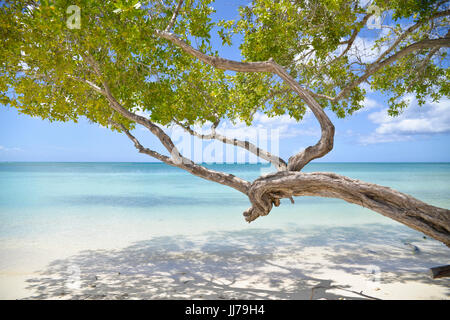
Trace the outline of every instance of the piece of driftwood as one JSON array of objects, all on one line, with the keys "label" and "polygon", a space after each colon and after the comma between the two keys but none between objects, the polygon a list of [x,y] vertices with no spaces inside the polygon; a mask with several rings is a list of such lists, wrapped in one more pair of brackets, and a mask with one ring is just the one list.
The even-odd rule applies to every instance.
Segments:
[{"label": "piece of driftwood", "polygon": [[439,278],[450,277],[450,265],[444,265],[446,266],[441,266],[430,268],[430,273],[432,278],[435,279]]}]

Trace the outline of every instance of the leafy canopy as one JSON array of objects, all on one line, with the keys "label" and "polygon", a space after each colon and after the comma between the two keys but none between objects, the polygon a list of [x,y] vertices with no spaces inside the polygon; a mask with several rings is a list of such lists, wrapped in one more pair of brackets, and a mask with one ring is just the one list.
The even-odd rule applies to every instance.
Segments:
[{"label": "leafy canopy", "polygon": [[[226,117],[233,121],[242,120],[250,124],[254,113],[260,111],[272,116],[287,114],[300,121],[305,112],[304,102],[272,73],[233,73],[213,68],[190,56],[172,43],[155,35],[155,30],[165,30],[177,5],[171,0],[153,0],[147,1],[127,0],[102,1],[92,0],[44,0],[39,1],[9,1],[0,6],[0,102],[16,108],[22,113],[55,121],[77,121],[81,116],[106,127],[111,117],[129,127],[133,127],[133,123],[113,113],[106,99],[87,84],[86,80],[100,86],[105,79],[114,97],[128,110],[146,112],[152,121],[164,125],[177,121],[187,124],[213,122]],[[303,86],[315,93],[333,97],[354,80],[362,75],[370,62],[358,48],[358,39],[363,35],[372,41],[374,48],[386,49],[410,24],[423,22],[420,27],[403,39],[392,53],[412,43],[428,38],[436,38],[449,29],[447,16],[429,21],[431,16],[442,9],[436,1],[378,0],[373,2],[388,16],[389,28],[370,32],[362,21],[367,12],[367,6],[362,6],[359,1],[335,0],[255,0],[239,9],[240,18],[232,21],[216,20],[212,0],[185,0],[172,31],[194,47],[207,54],[218,55],[215,39],[221,39],[222,45],[235,45],[234,41],[241,40],[239,47],[245,61],[262,61],[272,58],[281,65]],[[400,97],[413,92],[422,104],[428,96],[435,100],[449,93],[449,71],[445,64],[446,50],[425,49],[408,55],[374,73],[370,79],[372,90],[380,90],[391,95],[390,112],[395,115],[405,106]],[[355,86],[345,98],[338,101],[318,99],[322,106],[343,117],[363,107],[365,91],[361,86]],[[68,29],[67,20],[71,14],[65,11],[74,3],[81,9],[81,25],[79,29]],[[351,49],[340,55],[355,31],[361,33]],[[101,71],[101,79],[87,58],[92,57]]]}]

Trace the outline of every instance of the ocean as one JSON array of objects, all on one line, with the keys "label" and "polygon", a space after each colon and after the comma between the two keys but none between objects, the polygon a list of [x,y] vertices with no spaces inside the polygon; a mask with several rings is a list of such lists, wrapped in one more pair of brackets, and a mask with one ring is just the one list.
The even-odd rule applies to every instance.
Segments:
[{"label": "ocean", "polygon": [[[273,228],[289,225],[348,225],[374,223],[393,223],[391,220],[369,210],[334,199],[307,197],[298,198],[293,206],[289,200],[284,200],[281,206],[273,209],[269,216],[261,218],[250,224],[245,223],[242,213],[249,205],[248,198],[231,188],[196,177],[180,169],[157,163],[0,163],[0,240],[37,236],[43,233],[70,233],[85,230],[107,229],[108,224],[120,224],[130,227],[147,225],[149,233],[167,234],[235,228],[244,229],[255,226]],[[304,172],[334,172],[353,178],[394,188],[433,205],[450,208],[450,163],[313,163],[305,168]],[[232,173],[250,181],[272,170],[269,166],[261,164],[238,165],[222,164],[207,167]],[[122,230],[125,234],[132,231]]]},{"label": "ocean", "polygon": [[[248,198],[234,189],[193,176],[183,170],[158,163],[32,163],[0,162],[0,272],[25,272],[43,267],[55,259],[74,255],[85,250],[106,250],[120,248],[141,241],[165,237],[169,243],[174,237],[222,234],[220,242],[236,243],[243,235],[253,235],[252,241],[264,243],[259,245],[270,246],[277,238],[275,233],[301,235],[301,246],[326,246],[331,247],[345,243],[359,246],[363,243],[402,247],[405,242],[424,241],[423,235],[379,214],[341,200],[311,197],[297,197],[293,205],[286,199],[266,217],[261,217],[250,224],[246,223],[242,214],[249,206]],[[350,177],[394,188],[436,206],[450,208],[450,163],[311,163],[305,168],[305,172],[334,172]],[[250,181],[274,169],[265,164],[209,164],[208,167],[234,174]],[[442,263],[450,261],[450,250],[436,241],[430,239],[441,251]],[[6,289],[0,287],[0,296]],[[263,234],[264,239],[257,238]]]}]

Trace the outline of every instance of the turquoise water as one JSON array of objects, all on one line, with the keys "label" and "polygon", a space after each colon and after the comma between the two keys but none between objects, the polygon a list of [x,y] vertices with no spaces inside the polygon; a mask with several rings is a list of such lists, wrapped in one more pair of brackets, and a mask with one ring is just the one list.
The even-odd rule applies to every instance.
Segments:
[{"label": "turquoise water", "polygon": [[[60,297],[58,290],[68,291],[65,285],[70,266],[77,266],[88,283],[95,275],[107,279],[118,272],[136,274],[136,279],[120,285],[121,290],[132,286],[135,297],[163,297],[185,290],[184,284],[169,293],[167,285],[174,282],[178,274],[189,272],[208,279],[216,277],[233,283],[236,274],[243,275],[243,282],[257,274],[261,277],[251,283],[263,283],[269,279],[285,283],[289,287],[271,287],[271,294],[282,295],[294,289],[289,283],[297,283],[305,275],[336,281],[333,271],[352,277],[363,277],[367,266],[377,265],[388,283],[393,279],[399,283],[414,282],[414,287],[402,289],[420,297],[423,283],[428,283],[426,297],[448,297],[449,282],[431,280],[426,275],[430,267],[449,263],[450,252],[446,246],[377,213],[336,199],[297,197],[293,206],[287,199],[269,214],[248,225],[241,214],[250,205],[247,198],[234,189],[200,179],[179,169],[156,163],[0,163],[0,299],[15,299],[38,294],[34,297]],[[317,163],[308,165],[305,171],[328,171],[391,187],[438,206],[450,208],[450,163]],[[208,165],[215,169],[232,173],[250,181],[272,170],[266,165]],[[282,261],[294,271],[286,275],[285,268],[273,270]],[[163,290],[162,296],[151,296],[150,286]],[[413,252],[405,243],[412,243],[420,248],[420,253]],[[390,289],[381,289],[378,295],[389,294]],[[304,298],[309,298],[311,288],[307,286]],[[166,281],[160,283],[160,275],[169,275]],[[104,289],[109,293],[116,292],[115,286]],[[139,288],[137,279],[148,279]],[[363,284],[357,284],[357,291],[366,290]],[[140,295],[135,292],[147,292],[150,296]]]},{"label": "turquoise water", "polygon": [[[295,225],[306,226],[345,226],[374,223],[391,224],[395,222],[371,211],[339,200],[309,197],[297,198],[294,206],[286,200],[268,216],[259,219],[250,225],[244,222],[242,212],[250,205],[245,196],[231,188],[203,180],[176,168],[156,163],[0,163],[0,240],[28,237],[37,237],[42,234],[64,234],[69,237],[78,235],[80,230],[93,234],[99,230],[106,233],[116,232],[115,237],[127,236],[140,228],[145,229],[148,236],[165,234],[202,232],[210,230],[236,230],[260,227],[267,228],[277,228]],[[304,171],[321,171],[334,172],[358,179],[391,187],[437,206],[450,208],[450,163],[312,163]],[[228,165],[208,165],[215,169],[229,172],[248,180],[253,180],[261,174],[271,171],[267,165]]]}]

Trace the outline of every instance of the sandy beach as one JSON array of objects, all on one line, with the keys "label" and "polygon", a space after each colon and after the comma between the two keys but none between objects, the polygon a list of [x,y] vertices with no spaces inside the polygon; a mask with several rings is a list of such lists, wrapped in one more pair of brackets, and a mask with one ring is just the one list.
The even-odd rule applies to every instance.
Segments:
[{"label": "sandy beach", "polygon": [[[450,279],[430,279],[428,268],[450,264],[450,249],[443,244],[392,220],[363,208],[336,200],[306,197],[295,199],[295,206],[286,200],[270,214],[249,224],[244,221],[242,213],[248,206],[248,201],[229,188],[209,183],[160,164],[94,163],[47,163],[25,164],[12,163],[0,165],[0,182],[5,186],[0,197],[0,299],[352,299],[450,299]],[[343,174],[396,187],[443,207],[449,207],[448,188],[450,169],[449,164],[316,164],[311,170],[325,171],[339,169]],[[233,173],[251,179],[266,167],[258,166],[227,166]]]},{"label": "sandy beach", "polygon": [[[104,244],[104,249],[77,251],[72,248],[51,251],[39,248],[33,253],[23,251],[25,261],[21,268],[2,271],[0,278],[0,298],[5,299],[306,299],[448,299],[450,295],[450,279],[432,280],[428,274],[428,268],[450,262],[450,250],[436,241],[422,238],[402,227],[372,224],[359,229],[343,227],[307,229],[295,228],[274,230],[254,229],[246,231],[212,232],[195,235],[163,236],[135,242],[128,246],[113,248]],[[408,239],[416,249],[398,239]]]}]

